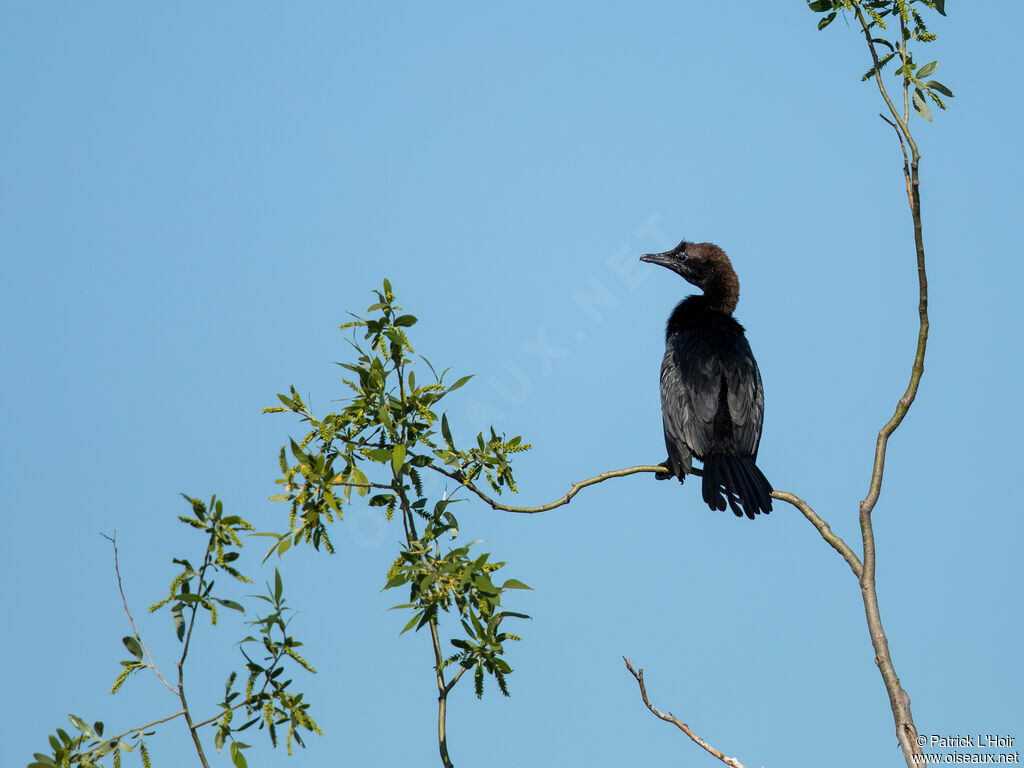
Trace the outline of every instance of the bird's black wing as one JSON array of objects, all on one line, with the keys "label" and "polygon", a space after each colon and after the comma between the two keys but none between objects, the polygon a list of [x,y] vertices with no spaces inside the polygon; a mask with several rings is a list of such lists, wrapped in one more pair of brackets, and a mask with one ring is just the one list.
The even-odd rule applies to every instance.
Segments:
[{"label": "bird's black wing", "polygon": [[690,330],[683,330],[669,335],[661,371],[661,397],[666,443],[673,458],[673,445],[680,453],[693,454],[702,458],[709,452],[712,443],[714,418],[718,405],[722,368],[712,351],[710,341],[706,334]]},{"label": "bird's black wing", "polygon": [[738,333],[723,352],[721,363],[726,383],[728,408],[732,423],[737,454],[749,456],[756,460],[762,430],[764,410],[764,394],[760,373],[748,342],[740,329]]},{"label": "bird's black wing", "polygon": [[733,327],[713,330],[702,328],[680,330],[669,336],[661,371],[661,397],[666,441],[672,458],[674,444],[682,444],[691,453],[699,457],[705,457],[725,435],[715,435],[716,415],[719,411],[724,391],[732,428],[730,452],[756,459],[763,420],[763,388],[759,371],[741,327],[737,324]]}]

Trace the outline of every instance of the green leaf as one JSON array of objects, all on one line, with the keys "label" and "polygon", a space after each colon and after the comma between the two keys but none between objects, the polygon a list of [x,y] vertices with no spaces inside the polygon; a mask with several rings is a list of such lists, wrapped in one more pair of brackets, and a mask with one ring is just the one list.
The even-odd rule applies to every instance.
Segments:
[{"label": "green leaf", "polygon": [[292,439],[290,439],[290,445],[293,456],[302,464],[309,464],[309,459],[298,444]]},{"label": "green leaf", "polygon": [[247,762],[239,746],[238,742],[232,742],[230,750],[232,761],[236,768],[247,768]]},{"label": "green leaf", "polygon": [[502,585],[502,589],[523,589],[532,590],[532,588],[520,581],[516,579],[509,579]]},{"label": "green leaf", "polygon": [[278,569],[275,567],[275,579],[274,594],[275,602],[280,602],[283,591],[283,583]]},{"label": "green leaf", "polygon": [[388,279],[384,277],[383,281],[383,285],[384,291],[386,295],[392,294],[392,287]]},{"label": "green leaf", "polygon": [[406,445],[401,443],[395,446],[392,456],[392,466],[395,477],[400,477],[406,454]]},{"label": "green leaf", "polygon": [[357,493],[362,497],[366,497],[370,490],[368,477],[358,468],[354,468],[350,476],[350,481],[358,484],[362,484],[362,486],[356,488]]},{"label": "green leaf", "polygon": [[832,10],[833,6],[832,0],[808,0],[809,9],[819,13]]},{"label": "green leaf", "polygon": [[96,737],[88,723],[82,719],[74,715],[69,713],[68,718],[72,725],[78,730],[89,737],[95,739]]},{"label": "green leaf", "polygon": [[[406,583],[410,580],[409,574],[405,572],[401,572],[390,578],[383,589],[390,589]],[[408,607],[406,606],[395,606],[398,607]]]},{"label": "green leaf", "polygon": [[411,326],[417,322],[417,318],[412,315],[403,315],[396,318],[393,322],[395,326],[407,327]]},{"label": "green leaf", "polygon": [[935,8],[941,15],[946,16],[945,10],[944,6],[945,0],[935,0]]},{"label": "green leaf", "polygon": [[392,458],[392,452],[382,448],[365,448],[361,451],[366,457],[372,461],[379,463],[383,463]]},{"label": "green leaf", "polygon": [[498,588],[494,586],[490,579],[484,574],[476,574],[473,579],[474,586],[480,591],[489,595],[495,595],[499,592]]},{"label": "green leaf", "polygon": [[292,540],[290,536],[283,536],[281,541],[276,548],[279,559],[292,545]]},{"label": "green leaf", "polygon": [[272,502],[281,502],[290,501],[291,495],[286,493],[284,494],[275,494],[268,497],[268,500]]},{"label": "green leaf", "polygon": [[524,619],[528,619],[532,618],[528,615],[516,612],[504,611],[499,614],[502,619],[508,617],[515,617]]},{"label": "green leaf", "polygon": [[916,74],[917,77],[921,78],[928,77],[929,75],[933,74],[937,67],[937,61],[932,61],[920,67]]},{"label": "green leaf", "polygon": [[441,424],[442,434],[448,445],[454,445],[447,418],[446,413],[442,414],[442,422]]},{"label": "green leaf", "polygon": [[403,634],[414,626],[420,620],[422,616],[422,612],[417,612],[410,620],[401,631],[399,635]]},{"label": "green leaf", "polygon": [[181,603],[178,603],[172,609],[172,616],[176,634],[179,642],[183,641],[185,633],[186,625],[183,615]]},{"label": "green leaf", "polygon": [[244,613],[245,611],[244,607],[240,604],[235,601],[217,598],[214,598],[216,602],[225,607]]},{"label": "green leaf", "polygon": [[915,109],[926,121],[932,121],[932,118],[930,110],[926,104],[923,91],[919,88],[915,88],[912,101]]},{"label": "green leaf", "polygon": [[939,81],[931,80],[924,84],[929,89],[937,91],[946,96],[951,98],[955,96],[951,90]]},{"label": "green leaf", "polygon": [[826,27],[836,18],[837,12],[833,11],[825,17],[818,21],[817,29],[820,31]]},{"label": "green leaf", "polygon": [[461,387],[470,380],[474,376],[468,375],[459,379],[446,390],[446,394],[451,392]]},{"label": "green leaf", "polygon": [[125,636],[122,641],[129,652],[139,661],[141,661],[143,657],[143,650],[138,640],[132,636]]},{"label": "green leaf", "polygon": [[38,753],[34,753],[34,756],[38,762],[30,764],[29,768],[36,765],[43,766],[56,766],[57,764],[51,757]]}]

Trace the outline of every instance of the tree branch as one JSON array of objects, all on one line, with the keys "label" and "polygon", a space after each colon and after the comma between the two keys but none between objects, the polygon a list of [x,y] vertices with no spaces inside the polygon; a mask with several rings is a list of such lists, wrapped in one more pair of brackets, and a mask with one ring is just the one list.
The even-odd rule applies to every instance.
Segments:
[{"label": "tree branch", "polygon": [[[861,9],[855,0],[853,4],[872,56],[876,63],[875,78],[880,93],[894,117],[904,159],[903,169],[908,192],[908,201],[913,222],[919,282],[919,334],[909,382],[903,396],[899,399],[894,414],[879,430],[868,492],[859,505],[859,518],[863,542],[863,568],[859,578],[870,637],[875,653],[875,661],[883,678],[894,717],[896,733],[909,768],[917,764],[922,753],[917,743],[917,732],[911,711],[909,695],[902,687],[895,671],[881,620],[876,587],[876,550],[871,515],[880,495],[888,439],[900,425],[915,400],[922,376],[929,329],[928,311],[928,290],[922,227],[918,173],[920,154],[909,128],[909,109],[901,120],[887,92],[877,67],[877,54]],[[904,24],[901,16],[901,58],[906,65]],[[904,100],[906,104],[908,83],[904,75]],[[908,159],[907,144],[911,148]]]},{"label": "tree branch", "polygon": [[465,667],[461,667],[458,671],[452,678],[445,686],[445,692],[446,694],[451,691],[465,672],[469,669]]},{"label": "tree branch", "polygon": [[[431,464],[432,469],[454,480],[474,493],[495,510],[526,514],[533,514],[553,509],[568,504],[577,493],[584,488],[615,478],[646,472],[665,472],[664,467],[656,465],[639,465],[618,470],[607,471],[585,480],[572,483],[570,491],[560,498],[550,503],[534,507],[514,507],[502,504],[491,498],[458,472],[453,472]],[[815,527],[821,535],[848,563],[856,576],[860,578],[863,566],[860,560],[843,539],[833,532],[828,524],[803,500],[791,493],[776,490],[771,493],[773,498],[788,502],[798,509]],[[692,473],[698,476],[702,474],[698,468]]]},{"label": "tree branch", "polygon": [[394,486],[376,483],[366,483],[350,482],[341,480],[339,475],[332,480],[332,485],[356,488],[372,488],[392,491]]},{"label": "tree branch", "polygon": [[[200,602],[196,601],[191,604],[192,611],[183,645],[182,655],[177,663],[178,673],[178,688],[177,693],[181,701],[186,722],[198,756],[204,768],[209,768],[209,764],[204,752],[199,735],[192,720],[185,694],[184,679],[184,664],[189,652],[191,638]],[[198,573],[198,583],[196,594],[202,596],[203,592],[205,573],[211,562],[210,557],[210,549],[208,545],[203,565]]]},{"label": "tree branch", "polygon": [[570,491],[560,498],[553,502],[535,507],[515,507],[501,504],[488,496],[459,472],[454,472],[430,463],[430,468],[450,478],[474,493],[491,507],[496,510],[525,514],[533,514],[550,510],[568,504],[577,493],[584,488],[614,478],[645,472],[665,472],[665,468],[661,466],[649,465],[640,465],[601,473],[588,479],[572,483]]},{"label": "tree branch", "polygon": [[[474,493],[495,510],[526,514],[533,514],[553,509],[568,504],[577,493],[584,488],[615,478],[646,472],[665,472],[664,467],[656,465],[639,465],[618,470],[607,471],[585,480],[572,483],[570,491],[560,498],[550,503],[534,507],[514,507],[502,504],[491,498],[470,481],[459,473],[431,464],[432,469],[454,480]],[[847,562],[856,576],[860,578],[863,566],[860,560],[854,552],[806,502],[794,494],[776,490],[771,493],[773,498],[790,503],[795,507],[812,523],[822,536]],[[701,470],[695,468],[693,475],[702,476]]]},{"label": "tree branch", "polygon": [[732,768],[745,768],[738,759],[727,756],[719,750],[708,743],[692,731],[689,726],[670,713],[666,714],[658,710],[649,700],[644,681],[644,672],[642,668],[636,672],[627,657],[622,656],[627,668],[637,681],[639,686],[643,702],[652,713],[659,718],[674,725],[687,735],[691,740],[710,754]]},{"label": "tree branch", "polygon": [[874,45],[868,25],[858,2],[854,0],[853,5],[855,14],[860,24],[874,64],[874,73],[877,86],[883,99],[916,153],[916,146],[909,134],[908,119],[902,118],[884,86],[877,51]]},{"label": "tree branch", "polygon": [[135,637],[149,661],[149,666],[168,690],[176,695],[180,692],[169,684],[157,668],[146,646],[143,642],[137,629],[132,615],[128,607],[125,595],[123,590],[122,581],[119,570],[119,564],[118,551],[115,531],[114,536],[108,536],[102,533],[100,535],[112,543],[114,551],[114,558],[115,572],[120,593],[122,598],[124,609],[128,617]]},{"label": "tree branch", "polygon": [[443,661],[437,627],[436,615],[428,621],[435,658],[435,669],[438,692],[438,741],[440,757],[445,768],[453,768],[447,748],[446,731],[446,705],[448,692],[462,674],[460,672],[449,685],[445,684],[442,666]]},{"label": "tree branch", "polygon": [[78,753],[81,758],[80,764],[88,762],[88,758],[105,744],[118,742],[124,737],[134,733],[140,733],[152,727],[174,719],[185,714],[184,709],[173,714],[138,727],[132,728],[117,735],[106,739],[101,739],[100,744],[88,751]]},{"label": "tree branch", "polygon": [[791,493],[776,490],[771,493],[773,498],[788,502],[797,508],[816,528],[824,540],[832,546],[848,563],[855,576],[859,579],[862,574],[863,566],[859,558],[840,536],[833,533],[828,523],[824,520],[802,499]]}]

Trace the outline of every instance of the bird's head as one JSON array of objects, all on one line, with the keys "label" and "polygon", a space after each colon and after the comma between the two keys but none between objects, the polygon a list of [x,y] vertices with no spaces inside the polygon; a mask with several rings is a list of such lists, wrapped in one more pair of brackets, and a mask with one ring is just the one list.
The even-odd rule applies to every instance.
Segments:
[{"label": "bird's head", "polygon": [[729,259],[721,248],[711,243],[691,243],[684,240],[674,248],[662,253],[641,255],[640,261],[663,266],[675,272],[704,292],[707,297],[731,312],[738,298],[739,288],[738,279]]}]

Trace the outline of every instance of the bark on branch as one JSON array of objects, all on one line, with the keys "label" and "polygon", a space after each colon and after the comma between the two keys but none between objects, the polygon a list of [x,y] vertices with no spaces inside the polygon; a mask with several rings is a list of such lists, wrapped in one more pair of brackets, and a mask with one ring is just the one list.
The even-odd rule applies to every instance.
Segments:
[{"label": "bark on branch", "polygon": [[637,681],[644,704],[654,715],[664,721],[674,725],[691,739],[695,743],[710,754],[732,768],[746,768],[739,760],[728,756],[707,742],[699,736],[687,725],[670,713],[666,714],[658,710],[649,700],[644,681],[644,670],[635,671],[627,657],[622,656],[627,668]]}]

